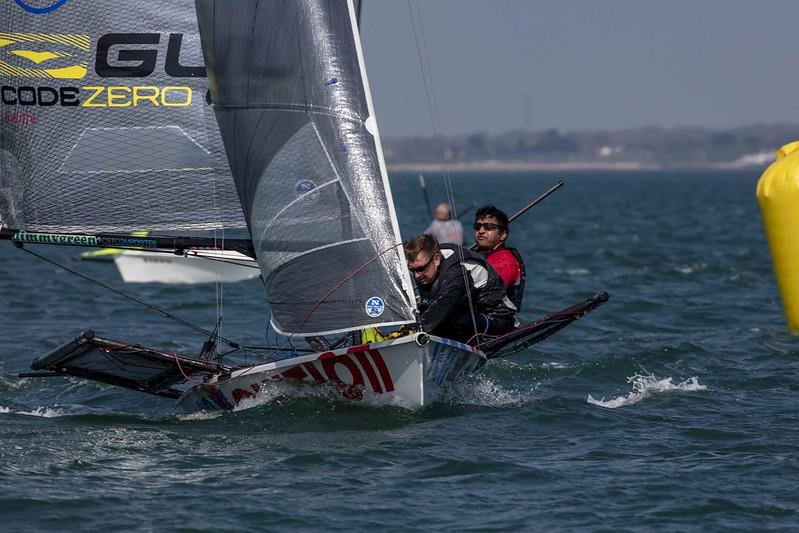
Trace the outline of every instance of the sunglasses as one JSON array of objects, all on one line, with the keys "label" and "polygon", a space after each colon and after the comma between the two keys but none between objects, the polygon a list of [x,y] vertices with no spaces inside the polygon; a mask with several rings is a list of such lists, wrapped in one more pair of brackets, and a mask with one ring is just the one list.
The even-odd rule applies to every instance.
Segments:
[{"label": "sunglasses", "polygon": [[412,273],[423,273],[429,266],[432,262],[435,257],[435,253],[424,265],[419,267],[413,268],[409,266],[409,271]]},{"label": "sunglasses", "polygon": [[502,230],[506,228],[502,225],[494,223],[473,223],[473,229],[478,232],[481,228],[485,228],[487,231],[496,230]]}]

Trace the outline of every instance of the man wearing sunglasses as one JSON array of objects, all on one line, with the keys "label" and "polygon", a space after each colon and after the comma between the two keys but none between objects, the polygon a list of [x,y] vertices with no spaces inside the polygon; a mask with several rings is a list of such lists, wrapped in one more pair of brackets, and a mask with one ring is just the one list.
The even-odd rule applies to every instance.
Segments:
[{"label": "man wearing sunglasses", "polygon": [[523,260],[517,250],[504,246],[509,234],[508,225],[508,216],[502,211],[491,205],[487,205],[478,209],[475,215],[475,221],[473,226],[476,249],[496,271],[502,279],[509,297],[517,309],[521,309],[526,273]]},{"label": "man wearing sunglasses", "polygon": [[483,258],[457,245],[447,244],[440,245],[430,234],[416,235],[404,245],[408,266],[416,282],[420,298],[419,310],[421,326],[428,333],[467,342],[479,335],[496,335],[508,332],[514,327],[516,308],[506,296],[502,280]]}]

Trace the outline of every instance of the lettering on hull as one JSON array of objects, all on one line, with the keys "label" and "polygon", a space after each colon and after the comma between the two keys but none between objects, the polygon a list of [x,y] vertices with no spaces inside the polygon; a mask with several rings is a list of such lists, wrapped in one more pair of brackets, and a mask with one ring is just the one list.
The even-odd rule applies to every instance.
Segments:
[{"label": "lettering on hull", "polygon": [[[346,354],[336,355],[331,352],[322,353],[316,361],[299,364],[262,380],[262,384],[275,381],[291,381],[333,385],[344,397],[351,399],[362,399],[365,391],[370,391],[374,394],[381,394],[394,391],[394,384],[384,359],[377,349],[369,349],[367,344],[350,348]],[[260,389],[259,383],[251,383],[248,388],[238,387],[230,392],[234,405],[238,406],[242,400],[255,396]]]}]

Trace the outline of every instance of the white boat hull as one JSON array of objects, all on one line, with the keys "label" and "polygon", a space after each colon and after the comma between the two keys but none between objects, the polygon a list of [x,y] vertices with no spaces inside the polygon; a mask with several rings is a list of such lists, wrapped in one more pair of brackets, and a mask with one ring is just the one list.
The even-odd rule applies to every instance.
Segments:
[{"label": "white boat hull", "polygon": [[395,340],[347,348],[238,369],[227,376],[216,376],[205,383],[195,385],[184,393],[178,401],[180,407],[189,411],[245,408],[258,404],[258,394],[268,394],[270,386],[293,384],[299,387],[318,386],[352,400],[375,400],[382,404],[387,403],[412,408],[420,408],[439,400],[455,381],[479,368],[487,360],[483,353],[469,346],[447,339],[420,334]]},{"label": "white boat hull", "polygon": [[238,252],[230,251],[191,252],[187,255],[179,255],[138,251],[127,251],[113,258],[123,280],[127,283],[150,283],[189,284],[223,282],[236,282],[259,277],[260,272],[254,260]]}]

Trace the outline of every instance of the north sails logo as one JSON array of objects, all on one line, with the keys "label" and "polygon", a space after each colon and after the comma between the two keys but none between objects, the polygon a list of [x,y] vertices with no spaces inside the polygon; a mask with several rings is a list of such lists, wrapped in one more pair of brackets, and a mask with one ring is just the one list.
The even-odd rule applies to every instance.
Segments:
[{"label": "north sails logo", "polygon": [[38,2],[32,2],[29,0],[15,0],[15,3],[20,7],[26,11],[35,14],[44,14],[52,12],[63,6],[67,0],[57,0],[46,2],[39,2],[44,5],[39,6],[30,4]]},{"label": "north sails logo", "polygon": [[382,298],[375,296],[369,298],[365,304],[365,311],[367,315],[373,318],[380,317],[383,313],[385,308],[385,304]]}]

